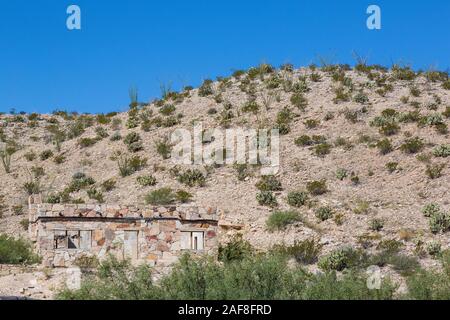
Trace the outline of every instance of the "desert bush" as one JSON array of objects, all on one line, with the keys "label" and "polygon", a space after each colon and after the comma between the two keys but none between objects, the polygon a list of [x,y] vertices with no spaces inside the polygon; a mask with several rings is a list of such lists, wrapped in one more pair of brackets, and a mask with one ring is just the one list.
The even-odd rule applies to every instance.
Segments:
[{"label": "desert bush", "polygon": [[292,104],[294,106],[301,110],[305,110],[308,104],[308,101],[301,92],[296,92],[291,96],[290,101]]},{"label": "desert bush", "polygon": [[0,235],[0,264],[32,264],[40,262],[40,258],[33,253],[32,245],[23,239],[15,239],[7,235]]},{"label": "desert bush", "polygon": [[252,254],[253,249],[249,242],[244,240],[243,239],[241,234],[235,234],[229,242],[224,245],[219,244],[218,253],[218,260],[226,263],[238,261],[242,261],[246,257]]},{"label": "desert bush", "polygon": [[182,203],[186,203],[190,202],[193,196],[192,194],[184,190],[178,190],[176,193],[176,200]]},{"label": "desert bush", "polygon": [[115,132],[115,133],[111,135],[110,140],[111,141],[120,141],[122,138],[121,134],[119,132]]},{"label": "desert bush", "polygon": [[30,179],[30,180],[26,182],[23,185],[23,189],[29,194],[27,195],[39,194],[41,190],[40,186],[40,182],[39,179]]},{"label": "desert bush", "polygon": [[287,201],[290,206],[297,207],[301,207],[305,205],[308,200],[308,195],[306,192],[302,191],[292,191],[294,192],[289,192],[287,197]]},{"label": "desert bush", "polygon": [[305,121],[304,124],[307,127],[305,128],[311,129],[316,128],[319,124],[320,122],[318,120],[314,119],[309,119]]},{"label": "desert bush", "polygon": [[331,152],[332,146],[328,143],[324,142],[326,143],[321,143],[315,146],[314,149],[314,153],[319,157],[323,157]]},{"label": "desert bush", "polygon": [[414,138],[408,139],[402,144],[400,148],[404,153],[411,154],[417,153],[423,149],[424,145],[423,141],[420,138],[416,137]]},{"label": "desert bush", "polygon": [[36,158],[36,153],[34,151],[30,151],[28,152],[24,155],[24,156],[26,160],[30,162],[35,160]]},{"label": "desert bush", "polygon": [[294,257],[297,262],[304,265],[308,265],[316,263],[319,255],[323,246],[318,239],[307,239],[302,241],[295,241],[293,245],[289,246],[276,246],[272,249],[276,252],[279,252],[285,255]]},{"label": "desert bush", "polygon": [[259,205],[262,205],[271,207],[275,207],[278,205],[277,200],[273,192],[269,191],[260,191],[256,196],[257,202],[258,200]]},{"label": "desert bush", "polygon": [[349,258],[352,253],[353,249],[349,248],[341,248],[335,250],[319,259],[318,266],[321,269],[325,271],[330,271],[332,270],[341,271],[349,267]]},{"label": "desert bush", "polygon": [[103,191],[107,192],[111,191],[116,188],[117,181],[115,179],[111,178],[112,179],[105,180],[101,185]]},{"label": "desert bush", "polygon": [[159,112],[165,116],[167,116],[171,115],[176,111],[176,107],[172,104],[167,104],[160,108]]},{"label": "desert bush", "polygon": [[80,289],[73,291],[64,288],[57,296],[58,299],[86,300],[103,300],[107,299],[124,300],[157,299],[184,300],[255,300],[298,299],[303,300],[332,299],[355,300],[384,299],[392,299],[396,288],[389,280],[383,280],[380,289],[376,290],[367,289],[367,279],[359,274],[350,272],[339,278],[334,272],[323,275],[316,275],[308,273],[299,267],[291,268],[287,267],[286,259],[279,255],[266,254],[262,255],[246,255],[241,259],[234,260],[229,263],[219,263],[209,258],[197,259],[185,254],[174,267],[173,271],[157,283],[153,283],[151,270],[148,266],[132,267],[129,261],[120,261],[112,257],[102,263],[98,269],[98,278],[87,278],[83,281]]},{"label": "desert bush", "polygon": [[328,191],[325,180],[321,180],[319,181],[312,181],[308,182],[306,187],[309,193],[313,195],[321,195],[327,192],[329,192]]},{"label": "desert bush", "polygon": [[178,181],[190,187],[198,186],[201,187],[205,186],[206,182],[206,177],[203,173],[203,172],[197,169],[189,169],[184,172],[179,174],[177,178]]},{"label": "desert bush", "polygon": [[136,178],[136,182],[137,181],[139,185],[146,187],[149,186],[153,186],[157,184],[157,182],[156,178],[150,175],[146,175],[148,176],[141,176]]},{"label": "desert bush", "polygon": [[389,172],[392,173],[396,171],[397,171],[398,167],[398,162],[390,162],[386,164],[386,167]]},{"label": "desert bush", "polygon": [[435,148],[434,147],[433,154],[434,156],[439,157],[449,157],[450,155],[450,144],[443,144],[445,145],[441,145]]},{"label": "desert bush", "polygon": [[237,164],[237,163],[233,165],[233,167],[235,170],[237,174],[237,177],[239,181],[243,181],[248,177],[251,175],[251,170],[250,170],[248,165],[246,164]]},{"label": "desert bush", "polygon": [[64,155],[60,154],[61,155],[56,155],[53,159],[54,163],[59,164],[60,164],[64,163],[66,159]]},{"label": "desert bush", "polygon": [[169,159],[171,155],[172,149],[172,145],[167,141],[169,140],[166,139],[156,142],[156,149],[158,154],[161,155],[164,160]]},{"label": "desert bush", "polygon": [[432,241],[428,243],[426,247],[427,252],[430,256],[437,257],[441,255],[442,251],[442,247],[440,243],[436,241]]},{"label": "desert bush", "polygon": [[93,199],[99,202],[100,203],[104,203],[103,193],[97,189],[95,188],[91,188],[87,190],[87,194],[89,198],[89,199]]},{"label": "desert bush", "polygon": [[206,97],[211,95],[214,93],[213,86],[212,87],[213,83],[212,80],[208,79],[206,79],[206,81],[205,79],[200,87],[199,86],[198,95],[201,97]]},{"label": "desert bush", "polygon": [[353,98],[354,101],[361,104],[367,104],[369,102],[369,98],[368,97],[365,93],[361,92],[358,92]]},{"label": "desert bush", "polygon": [[78,145],[82,148],[87,148],[92,146],[96,144],[99,141],[95,138],[82,138],[78,140]]},{"label": "desert bush", "polygon": [[142,158],[136,155],[131,157],[127,155],[121,155],[117,158],[117,162],[119,169],[120,174],[123,178],[143,169],[147,164],[147,160],[146,158]]},{"label": "desert bush", "polygon": [[420,271],[407,278],[408,297],[412,299],[419,300],[448,300],[450,296],[450,284],[449,275],[447,271],[424,270],[420,270]]},{"label": "desert bush", "polygon": [[278,231],[286,229],[287,226],[300,220],[301,218],[298,212],[294,211],[276,211],[271,214],[267,220],[266,225],[268,230],[273,232],[274,231]]},{"label": "desert bush", "polygon": [[169,205],[174,203],[175,201],[176,196],[172,190],[171,188],[162,188],[155,190],[146,195],[145,200],[147,204],[154,205]]},{"label": "desert bush", "polygon": [[80,172],[73,174],[72,180],[67,189],[70,192],[75,192],[85,188],[89,186],[91,186],[95,184],[95,180],[91,177],[86,176],[84,173]]},{"label": "desert bush", "polygon": [[123,141],[124,143],[127,147],[129,152],[137,152],[143,150],[143,146],[142,141],[140,135],[136,132],[130,132],[124,139]]},{"label": "desert bush", "polygon": [[242,111],[246,113],[250,113],[250,112],[255,114],[259,111],[260,107],[256,102],[257,101],[250,101],[246,103],[245,103],[242,108]]},{"label": "desert bush", "polygon": [[441,209],[439,205],[435,203],[431,203],[424,206],[424,208],[422,210],[423,215],[426,217],[430,217],[433,215],[441,212]]},{"label": "desert bush", "polygon": [[266,176],[262,176],[259,182],[257,182],[256,187],[261,191],[281,191],[282,189],[282,185],[280,181],[275,176],[271,175],[264,175]]},{"label": "desert bush", "polygon": [[393,150],[393,147],[391,141],[388,139],[384,139],[377,142],[376,146],[379,150],[382,155],[385,155],[389,153]]},{"label": "desert bush", "polygon": [[446,165],[444,164],[428,164],[425,172],[430,179],[436,179],[442,176],[442,172]]},{"label": "desert bush", "polygon": [[431,232],[435,234],[439,233],[443,233],[447,232],[450,228],[450,214],[441,211],[432,214],[429,219],[429,224]]},{"label": "desert bush", "polygon": [[375,219],[370,220],[369,225],[370,230],[375,231],[381,231],[383,229],[384,225],[384,221],[380,219],[375,218]]},{"label": "desert bush", "polygon": [[346,169],[340,168],[338,170],[337,168],[336,174],[336,178],[339,180],[343,181],[348,175],[348,171]]},{"label": "desert bush", "polygon": [[27,218],[25,218],[21,220],[19,224],[20,224],[24,231],[27,231],[29,227],[29,219]]},{"label": "desert bush", "polygon": [[321,221],[325,221],[333,217],[334,214],[333,209],[327,206],[322,206],[324,207],[320,207],[315,210],[315,216]]},{"label": "desert bush", "polygon": [[40,154],[40,159],[43,161],[47,160],[52,157],[53,157],[53,151],[52,151],[48,149],[43,151]]}]

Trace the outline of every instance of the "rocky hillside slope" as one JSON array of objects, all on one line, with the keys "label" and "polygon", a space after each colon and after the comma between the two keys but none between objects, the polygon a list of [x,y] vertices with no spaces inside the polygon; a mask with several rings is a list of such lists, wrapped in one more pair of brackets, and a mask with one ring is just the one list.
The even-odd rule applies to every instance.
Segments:
[{"label": "rocky hillside slope", "polygon": [[[24,229],[28,194],[41,192],[48,202],[66,202],[143,204],[147,201],[190,201],[202,206],[218,207],[226,210],[225,220],[245,225],[242,231],[246,240],[262,250],[280,243],[291,244],[302,239],[317,238],[323,243],[325,253],[346,244],[373,250],[392,239],[402,243],[402,250],[409,255],[416,255],[428,246],[449,247],[450,209],[450,140],[447,128],[450,121],[450,84],[447,73],[433,71],[417,73],[407,68],[358,65],[354,68],[343,65],[334,65],[296,69],[287,64],[278,69],[263,64],[245,71],[237,71],[228,77],[220,77],[215,81],[207,80],[197,89],[187,87],[181,92],[164,91],[164,98],[150,103],[138,103],[136,91],[130,90],[131,103],[129,112],[103,115],[80,115],[60,111],[50,115],[0,115],[0,134],[5,162],[10,154],[10,168],[0,167],[0,233],[26,236]],[[201,122],[204,128],[279,128],[281,133],[281,169],[275,177],[263,178],[256,166],[175,166],[168,155],[169,143],[165,140],[175,128],[191,129],[195,122]],[[293,217],[276,216],[267,224],[268,219],[275,212],[294,211],[299,214]],[[177,195],[156,193],[150,192],[170,187]],[[421,255],[423,264],[433,263],[427,254]]]}]

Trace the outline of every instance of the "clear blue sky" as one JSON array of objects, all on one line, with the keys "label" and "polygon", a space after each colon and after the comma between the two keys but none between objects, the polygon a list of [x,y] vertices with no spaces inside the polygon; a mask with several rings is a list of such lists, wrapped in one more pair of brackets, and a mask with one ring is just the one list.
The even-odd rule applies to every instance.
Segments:
[{"label": "clear blue sky", "polygon": [[[352,50],[369,57],[369,62],[389,65],[393,62],[403,62],[417,69],[433,66],[445,71],[450,65],[450,0],[411,1],[401,0],[290,1],[214,0],[174,0],[170,1],[130,0],[126,1],[112,0],[13,0],[0,0],[0,111],[8,111],[12,108],[29,112],[49,112],[57,108],[81,112],[105,112],[125,109],[128,104],[128,87],[138,86],[140,100],[145,101],[160,95],[160,83],[172,82],[175,89],[187,84],[197,86],[205,78],[229,74],[231,70],[250,67],[264,61],[278,66],[286,61],[299,66],[317,62],[318,54],[336,62],[353,64]],[[371,4],[378,4],[382,10],[382,31],[371,31],[366,28],[366,8]],[[66,9],[71,4],[80,5],[82,12],[82,31],[68,31],[66,27]]]}]

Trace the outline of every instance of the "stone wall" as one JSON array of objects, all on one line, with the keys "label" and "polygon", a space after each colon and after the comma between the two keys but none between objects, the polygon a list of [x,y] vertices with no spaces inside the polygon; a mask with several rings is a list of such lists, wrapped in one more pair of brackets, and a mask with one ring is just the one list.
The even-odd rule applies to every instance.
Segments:
[{"label": "stone wall", "polygon": [[131,259],[133,263],[147,263],[152,266],[165,268],[176,262],[183,252],[193,252],[197,254],[211,254],[216,251],[218,242],[217,233],[219,212],[214,208],[202,208],[186,205],[163,207],[107,205],[64,204],[41,204],[39,198],[30,198],[29,213],[30,222],[29,227],[30,238],[36,243],[36,249],[43,259],[43,265],[51,267],[71,267],[85,257],[96,257],[101,260],[111,254],[121,258],[126,257]]}]

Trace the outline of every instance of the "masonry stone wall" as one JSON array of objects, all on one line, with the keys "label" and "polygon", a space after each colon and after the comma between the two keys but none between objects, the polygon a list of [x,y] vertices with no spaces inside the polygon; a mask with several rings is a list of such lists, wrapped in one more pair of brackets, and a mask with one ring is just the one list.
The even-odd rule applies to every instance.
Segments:
[{"label": "masonry stone wall", "polygon": [[109,205],[62,204],[44,204],[34,198],[29,201],[29,228],[30,238],[35,242],[38,253],[42,256],[44,265],[51,267],[71,267],[83,258],[95,256],[101,260],[111,254],[121,258],[125,257],[130,259],[134,263],[146,263],[152,266],[164,268],[170,266],[185,252],[192,252],[198,254],[211,254],[216,251],[218,241],[217,237],[219,212],[214,208],[202,208],[186,205],[161,207]]}]

